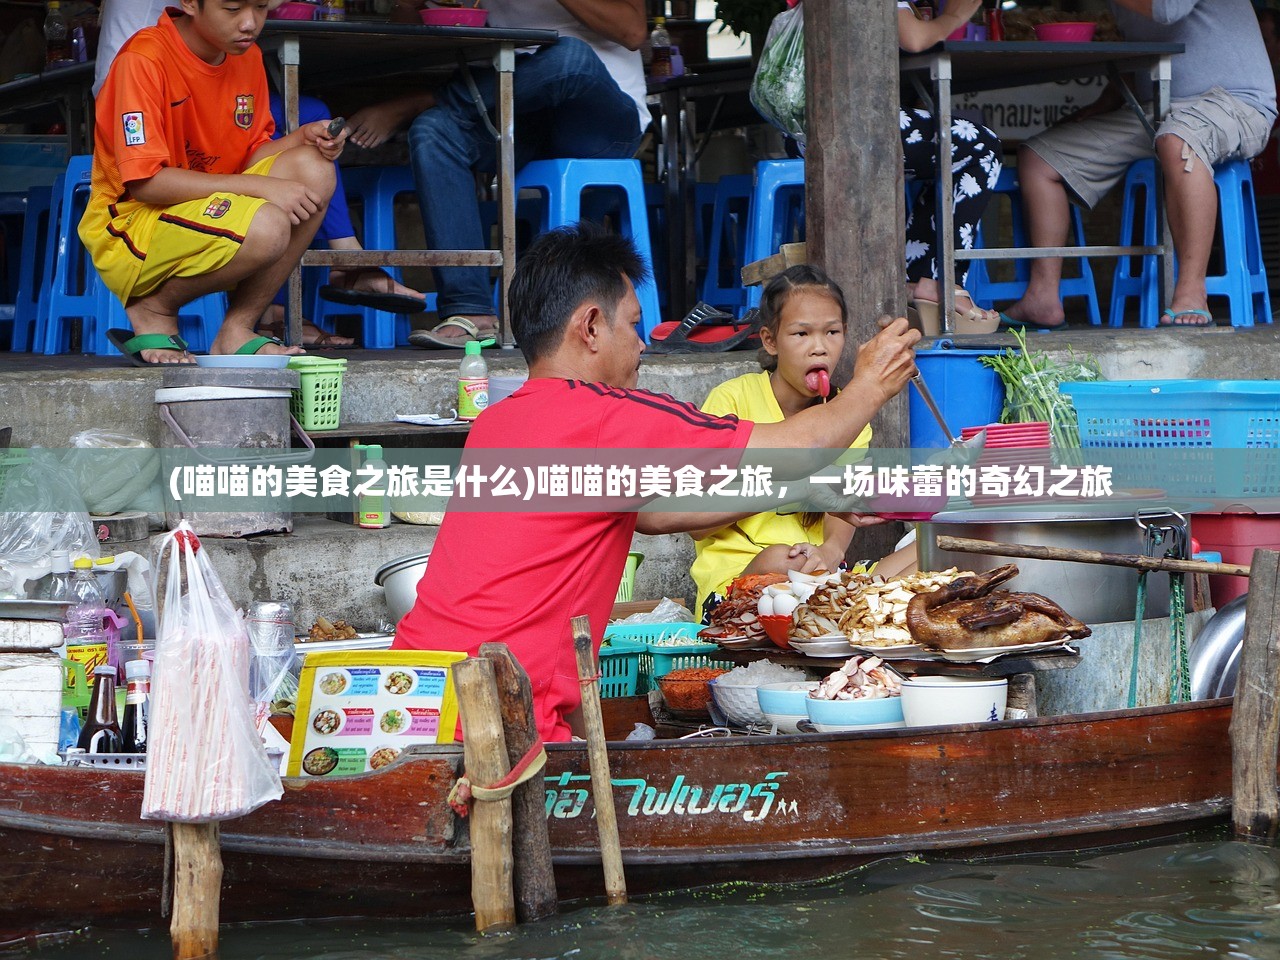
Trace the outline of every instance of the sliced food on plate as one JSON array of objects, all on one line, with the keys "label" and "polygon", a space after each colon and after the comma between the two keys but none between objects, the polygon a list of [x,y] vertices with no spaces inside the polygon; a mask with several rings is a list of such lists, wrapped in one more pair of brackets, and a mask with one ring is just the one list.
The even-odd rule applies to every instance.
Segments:
[{"label": "sliced food on plate", "polygon": [[912,599],[907,607],[906,622],[912,638],[928,648],[947,651],[960,651],[1044,644],[1088,637],[1092,629],[1043,595],[995,589],[1018,574],[1018,568],[1010,563],[984,574],[963,577],[930,593],[920,594]]}]

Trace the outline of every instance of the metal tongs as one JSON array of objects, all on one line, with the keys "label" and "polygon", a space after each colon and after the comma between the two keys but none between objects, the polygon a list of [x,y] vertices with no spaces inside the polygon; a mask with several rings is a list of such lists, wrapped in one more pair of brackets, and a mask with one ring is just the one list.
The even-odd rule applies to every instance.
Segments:
[{"label": "metal tongs", "polygon": [[918,391],[935,420],[948,440],[950,447],[971,450],[980,450],[985,446],[986,436],[986,430],[985,426],[969,439],[961,440],[952,433],[936,401],[921,374],[917,372],[912,378],[912,382]]}]

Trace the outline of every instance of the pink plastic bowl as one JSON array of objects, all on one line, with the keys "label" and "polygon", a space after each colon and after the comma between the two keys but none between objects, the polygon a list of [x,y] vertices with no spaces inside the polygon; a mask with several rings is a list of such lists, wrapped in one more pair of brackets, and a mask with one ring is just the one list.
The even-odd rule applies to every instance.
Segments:
[{"label": "pink plastic bowl", "polygon": [[282,4],[267,15],[271,19],[294,20],[315,20],[318,7],[314,4],[291,0]]},{"label": "pink plastic bowl", "polygon": [[422,22],[426,25],[479,27],[485,25],[487,21],[487,10],[479,8],[457,7],[442,7],[438,8],[426,8],[419,11]]},{"label": "pink plastic bowl", "polygon": [[1096,22],[1061,22],[1059,23],[1047,23],[1034,26],[1034,31],[1038,40],[1045,42],[1088,42],[1092,41],[1096,28]]}]

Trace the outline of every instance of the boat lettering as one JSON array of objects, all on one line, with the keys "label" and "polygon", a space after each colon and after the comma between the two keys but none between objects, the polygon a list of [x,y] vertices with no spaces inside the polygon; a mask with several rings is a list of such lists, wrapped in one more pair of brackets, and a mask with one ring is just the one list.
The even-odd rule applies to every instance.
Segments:
[{"label": "boat lettering", "polygon": [[[774,807],[782,779],[788,776],[787,772],[769,772],[760,782],[719,784],[708,786],[689,784],[683,775],[677,775],[666,789],[651,784],[644,778],[614,779],[612,785],[625,797],[630,790],[626,811],[627,816],[700,815],[710,813],[739,814],[748,822],[763,820]],[[546,812],[548,817],[558,819],[574,819],[582,814],[589,794],[585,787],[590,781],[589,775],[567,773],[546,777]]]}]

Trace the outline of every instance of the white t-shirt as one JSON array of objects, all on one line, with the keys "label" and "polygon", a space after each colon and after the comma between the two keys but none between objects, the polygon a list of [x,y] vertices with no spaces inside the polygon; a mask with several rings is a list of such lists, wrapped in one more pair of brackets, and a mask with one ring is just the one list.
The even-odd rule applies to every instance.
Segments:
[{"label": "white t-shirt", "polygon": [[106,78],[108,70],[120,48],[131,36],[139,30],[156,24],[161,14],[167,6],[176,5],[175,0],[103,0],[99,13],[100,31],[96,56],[94,83],[92,89],[95,98]]},{"label": "white t-shirt", "polygon": [[552,29],[563,35],[576,37],[592,47],[621,90],[633,99],[637,109],[641,132],[649,126],[650,114],[646,101],[646,83],[640,53],[603,37],[583,24],[556,0],[487,0],[485,5],[489,12],[489,24],[498,27]]}]

